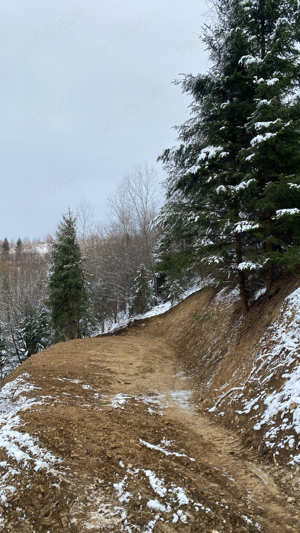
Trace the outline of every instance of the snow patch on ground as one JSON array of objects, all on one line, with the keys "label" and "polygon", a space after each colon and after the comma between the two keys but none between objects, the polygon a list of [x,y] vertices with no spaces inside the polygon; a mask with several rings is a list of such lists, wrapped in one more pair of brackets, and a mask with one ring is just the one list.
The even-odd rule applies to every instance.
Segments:
[{"label": "snow patch on ground", "polygon": [[[127,401],[132,401],[137,402],[142,402],[146,404],[150,404],[152,407],[147,410],[152,414],[162,414],[158,409],[160,409],[165,400],[165,396],[159,394],[148,396],[143,395],[135,396],[125,394],[121,393],[116,394],[111,401],[112,408],[117,408],[124,409]],[[108,399],[109,401],[109,397],[104,397]]]},{"label": "snow patch on ground", "polygon": [[0,447],[6,450],[7,456],[26,466],[30,462],[34,464],[34,469],[38,470],[42,468],[46,468],[50,470],[56,464],[60,462],[59,459],[54,456],[44,448],[41,448],[37,439],[33,439],[28,433],[19,430],[23,424],[19,414],[38,405],[44,404],[44,399],[27,398],[25,394],[38,388],[28,381],[30,377],[28,373],[24,373],[13,381],[4,385],[0,391]]},{"label": "snow patch on ground", "polygon": [[[145,505],[154,512],[158,513],[148,523],[143,531],[148,532],[152,532],[155,525],[159,520],[169,522],[169,515],[173,515],[171,521],[174,523],[181,522],[187,525],[190,514],[183,511],[180,507],[192,504],[196,513],[203,509],[208,514],[213,515],[211,509],[205,507],[201,502],[195,501],[188,496],[182,487],[171,482],[166,482],[164,478],[160,476],[152,470],[135,468],[137,469],[127,469],[126,474],[120,482],[113,485],[121,507],[115,508],[119,514],[123,513],[122,527],[121,531],[129,531],[136,530],[136,526],[127,517],[126,505],[134,497],[129,488],[131,484],[135,485],[136,477],[139,477],[147,483],[147,493],[146,503],[140,494],[138,499],[141,500],[140,509]],[[166,512],[168,516],[164,516]]]},{"label": "snow patch on ground", "polygon": [[181,408],[186,409],[187,409],[191,407],[190,401],[193,393],[191,390],[179,390],[171,393],[172,398],[174,399],[176,403],[178,403]]},{"label": "snow patch on ground", "polygon": [[177,305],[192,294],[200,290],[214,281],[210,277],[203,279],[198,279],[194,281],[191,287],[190,287],[182,293],[181,300],[172,306],[170,301],[154,306],[151,310],[146,313],[142,315],[137,315],[132,318],[124,312],[120,313],[115,323],[111,320],[106,320],[104,326],[103,331],[95,333],[95,336],[103,334],[111,333],[123,327],[126,327],[132,319],[137,320],[145,319],[151,317],[160,315],[165,313]]},{"label": "snow patch on ground", "polygon": [[237,286],[230,290],[227,286],[220,291],[218,293],[215,297],[212,303],[215,305],[220,305],[220,304],[227,308],[231,307],[231,305],[239,299],[239,290]]},{"label": "snow patch on ground", "polygon": [[191,461],[195,461],[195,459],[194,458],[190,458],[185,454],[180,453],[173,451],[174,452],[165,449],[160,446],[149,443],[141,439],[139,439],[142,444],[151,449],[156,450],[165,454],[166,455],[173,455],[177,457],[186,457]]}]

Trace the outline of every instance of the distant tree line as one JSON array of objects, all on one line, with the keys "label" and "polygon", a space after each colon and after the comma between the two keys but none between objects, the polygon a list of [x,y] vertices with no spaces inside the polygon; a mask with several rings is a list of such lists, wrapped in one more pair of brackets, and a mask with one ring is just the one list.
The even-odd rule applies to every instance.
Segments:
[{"label": "distant tree line", "polygon": [[125,175],[115,191],[108,199],[104,212],[104,222],[98,223],[88,201],[81,199],[75,213],[69,211],[63,215],[54,237],[48,235],[44,242],[18,239],[16,243],[4,238],[0,245],[0,367],[6,372],[33,354],[56,342],[88,336],[110,326],[122,316],[132,316],[147,311],[157,300],[158,292],[154,267],[155,261],[153,251],[159,235],[158,229],[152,226],[152,220],[158,213],[161,195],[157,171],[146,164],[135,167]]}]

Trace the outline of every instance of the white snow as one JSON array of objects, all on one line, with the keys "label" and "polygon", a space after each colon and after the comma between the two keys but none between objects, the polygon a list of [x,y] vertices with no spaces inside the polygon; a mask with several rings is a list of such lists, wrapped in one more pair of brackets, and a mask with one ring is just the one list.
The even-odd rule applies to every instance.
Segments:
[{"label": "white snow", "polygon": [[118,499],[120,503],[128,503],[131,497],[132,498],[133,497],[131,493],[125,490],[124,487],[128,478],[127,474],[120,483],[114,483],[113,485],[116,490],[117,490],[118,494]]},{"label": "white snow", "polygon": [[256,130],[261,130],[259,129],[267,128],[280,122],[280,119],[276,119],[275,121],[271,121],[259,122],[254,123],[254,126]]},{"label": "white snow", "polygon": [[266,287],[264,287],[260,289],[255,293],[254,298],[255,301],[259,299],[258,298],[266,293]]},{"label": "white snow", "polygon": [[272,103],[272,99],[269,100],[265,99],[260,99],[262,100],[257,100],[257,106],[260,107],[261,107],[265,105],[270,105]]},{"label": "white snow", "polygon": [[232,289],[231,289],[227,287],[223,288],[222,290],[218,292],[213,301],[212,304],[217,306],[220,304],[225,307],[228,308],[235,302],[239,299],[239,290],[238,286],[237,286]]},{"label": "white snow", "polygon": [[158,500],[154,499],[156,500],[149,500],[147,503],[147,505],[148,507],[157,511],[167,512],[167,511],[169,512],[167,508],[163,505],[158,502]]},{"label": "white snow", "polygon": [[178,453],[176,452],[172,452],[168,450],[166,450],[160,446],[154,445],[145,441],[141,439],[139,439],[142,444],[151,449],[153,449],[161,452],[165,454],[166,455],[173,455],[179,457],[186,457],[190,459],[191,461],[195,461],[195,459],[194,458],[190,458],[185,454]]},{"label": "white snow", "polygon": [[218,263],[222,262],[221,258],[215,255],[213,255],[206,258],[207,263],[210,264],[214,263],[216,264],[220,264]]},{"label": "white snow", "polygon": [[29,382],[30,376],[28,373],[24,373],[12,381],[4,385],[0,391],[0,448],[6,452],[8,461],[2,461],[0,465],[3,470],[0,485],[0,496],[2,503],[6,501],[8,494],[16,490],[7,483],[7,479],[10,473],[17,473],[17,470],[13,470],[9,463],[10,459],[14,460],[25,469],[29,464],[36,471],[40,469],[45,469],[49,472],[58,472],[55,468],[61,463],[60,459],[56,457],[45,448],[40,446],[38,439],[33,437],[23,430],[24,423],[21,418],[21,413],[29,409],[32,411],[38,406],[46,402],[47,397],[41,397],[38,399],[34,397],[28,398],[27,394],[40,389]]},{"label": "white snow", "polygon": [[240,221],[234,224],[233,231],[237,233],[240,233],[253,230],[259,228],[259,224],[251,221],[243,220],[245,221]]},{"label": "white snow", "polygon": [[239,61],[239,64],[246,66],[257,63],[261,63],[262,61],[262,59],[258,57],[255,57],[251,55],[245,55],[247,56],[242,56]]},{"label": "white snow", "polygon": [[131,397],[128,395],[120,393],[118,393],[113,399],[111,405],[113,406],[111,407],[117,408],[121,407],[123,409],[126,402],[126,400],[130,399]]},{"label": "white snow", "polygon": [[223,185],[218,186],[216,189],[217,194],[224,192],[228,192],[235,194],[245,189],[252,183],[256,182],[257,181],[253,178],[246,181],[243,181],[241,182],[237,185],[236,186],[228,185],[227,188]]},{"label": "white snow", "polygon": [[264,134],[260,134],[254,137],[250,142],[251,146],[255,146],[255,145],[270,139],[271,138],[276,136],[278,134],[274,133],[272,133],[268,132]]},{"label": "white snow", "polygon": [[190,402],[192,395],[192,391],[190,390],[177,390],[179,391],[174,391],[170,394],[174,399],[182,408],[186,409],[190,406]]},{"label": "white snow", "polygon": [[[280,455],[281,451],[287,447],[290,449],[291,457],[290,464],[300,464],[300,449],[297,436],[300,435],[300,287],[286,297],[280,309],[277,319],[272,322],[253,352],[253,366],[245,382],[238,387],[233,387],[221,395],[214,406],[210,411],[215,412],[218,406],[222,406],[222,401],[226,401],[226,408],[230,404],[233,409],[237,403],[236,413],[241,414],[251,414],[254,430],[264,430],[264,437],[265,443],[275,454]],[[282,385],[278,387],[272,386],[270,391],[269,384],[274,377],[281,380]],[[245,391],[245,385],[251,386],[254,393],[252,398],[248,397]],[[264,409],[259,409],[262,405]]]},{"label": "white snow", "polygon": [[233,186],[232,185],[231,189],[237,192],[241,190],[245,189],[251,184],[256,182],[256,179],[252,178],[245,181],[243,181],[238,184],[239,185]]},{"label": "white snow", "polygon": [[237,265],[237,269],[242,271],[245,270],[256,270],[262,267],[260,266],[262,265],[255,263],[254,263],[251,261],[243,261]]},{"label": "white snow", "polygon": [[176,495],[179,505],[184,505],[189,503],[189,499],[186,495],[184,491],[181,487],[176,487],[173,489],[173,493]]},{"label": "white snow", "polygon": [[[38,444],[29,434],[18,431],[17,428],[22,425],[20,417],[15,415],[15,416],[10,415],[6,423],[0,428],[0,447],[5,449],[8,456],[14,459],[18,462],[22,462],[25,467],[28,463],[33,460],[35,466],[35,470],[46,468],[59,462],[59,459],[54,456],[44,448],[41,448]],[[33,406],[33,402],[29,403],[25,402],[22,409],[23,411]]]},{"label": "white snow", "polygon": [[[205,507],[201,502],[195,501],[188,497],[184,489],[173,482],[165,483],[165,480],[152,470],[148,469],[132,468],[134,469],[128,469],[126,474],[122,480],[118,483],[114,483],[113,486],[117,493],[118,500],[122,506],[134,499],[138,503],[141,510],[145,506],[156,514],[154,518],[148,522],[143,531],[148,532],[152,532],[155,525],[158,520],[165,521],[164,513],[173,514],[172,523],[180,521],[187,524],[189,520],[193,515],[189,512],[184,512],[181,507],[190,504],[194,506],[196,512],[202,509],[208,514],[212,514],[211,509]],[[122,524],[125,526],[123,531],[129,531],[136,530],[136,526],[129,521],[130,515],[127,519],[127,510],[123,507],[115,507],[115,513],[110,516],[120,515],[122,512]],[[144,495],[139,492],[137,496],[132,495],[128,488],[130,484],[136,484],[136,478],[147,483],[145,493],[147,497],[146,503],[142,497]],[[98,512],[101,513],[101,507]]]},{"label": "white snow", "polygon": [[198,158],[198,160],[199,162],[206,159],[210,159],[214,157],[219,153],[217,152],[223,152],[223,147],[221,146],[208,146],[203,149],[202,149]]},{"label": "white snow", "polygon": [[300,213],[300,211],[298,208],[294,208],[292,209],[285,209],[277,210],[276,213],[276,218],[278,218],[287,215],[292,216]]},{"label": "white snow", "polygon": [[144,471],[146,475],[149,479],[150,484],[152,488],[159,496],[164,497],[167,491],[167,490],[164,486],[164,481],[155,476],[154,472],[150,470],[144,470]]}]

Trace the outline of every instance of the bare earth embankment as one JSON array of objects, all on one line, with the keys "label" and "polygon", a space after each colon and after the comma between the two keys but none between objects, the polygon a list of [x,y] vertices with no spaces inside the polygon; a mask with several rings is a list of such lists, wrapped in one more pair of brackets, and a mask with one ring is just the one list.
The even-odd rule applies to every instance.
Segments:
[{"label": "bare earth embankment", "polygon": [[[222,418],[223,426],[219,425],[218,410],[208,412],[219,396],[211,386],[212,379],[226,382],[231,369],[228,350],[231,344],[237,350],[234,338],[243,326],[234,300],[216,301],[216,291],[212,289],[194,295],[165,315],[146,320],[124,330],[117,336],[88,339],[60,344],[32,357],[7,378],[1,391],[0,436],[0,532],[96,532],[100,531],[157,532],[278,532],[299,531],[298,483],[296,470],[283,465],[247,442],[240,426],[236,432],[231,418]],[[206,351],[206,360],[202,352],[204,342],[216,348]],[[249,439],[250,418],[245,419],[244,425]],[[247,352],[238,361],[238,368],[243,367]],[[225,346],[226,327],[232,335]],[[213,325],[208,317],[218,317]],[[279,311],[282,302],[276,304]]]}]

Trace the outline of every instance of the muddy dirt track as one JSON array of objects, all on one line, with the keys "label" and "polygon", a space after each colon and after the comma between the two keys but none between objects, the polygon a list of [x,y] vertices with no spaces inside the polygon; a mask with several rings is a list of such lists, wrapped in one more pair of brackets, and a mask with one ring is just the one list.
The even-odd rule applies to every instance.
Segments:
[{"label": "muddy dirt track", "polygon": [[193,378],[183,372],[175,353],[163,338],[145,336],[142,331],[137,335],[88,339],[60,344],[32,357],[6,379],[7,387],[14,379],[12,401],[19,418],[0,417],[1,430],[9,427],[6,433],[8,441],[18,446],[23,456],[12,451],[7,443],[0,441],[0,466],[2,494],[0,532],[82,532],[115,531],[167,533],[174,531],[189,532],[278,532],[299,531],[299,507],[297,499],[288,503],[289,496],[276,481],[278,473],[275,465],[262,465],[249,450],[243,449],[236,435],[211,423],[208,417],[199,414],[193,400]]}]

